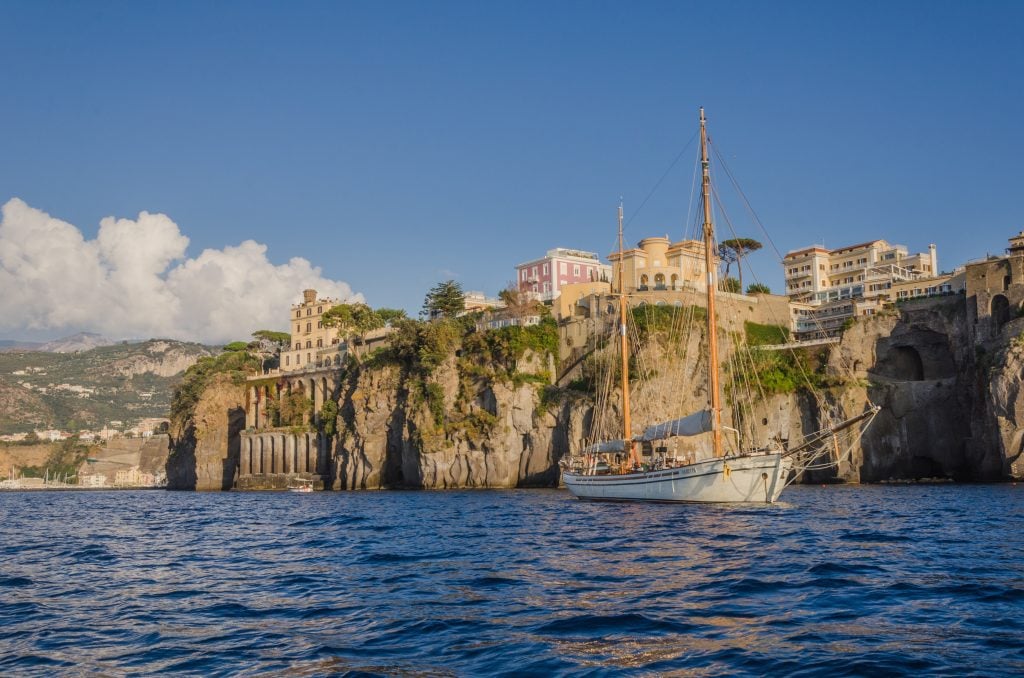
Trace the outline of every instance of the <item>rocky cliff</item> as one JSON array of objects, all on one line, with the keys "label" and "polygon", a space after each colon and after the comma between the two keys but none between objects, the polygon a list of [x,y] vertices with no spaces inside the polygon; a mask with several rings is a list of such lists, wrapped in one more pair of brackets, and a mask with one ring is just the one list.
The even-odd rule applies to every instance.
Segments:
[{"label": "rocky cliff", "polygon": [[335,453],[334,485],[342,489],[398,487],[431,488],[551,486],[558,482],[557,461],[573,441],[580,441],[591,408],[584,398],[550,387],[558,332],[550,320],[537,327],[511,328],[485,333],[466,333],[453,326],[447,330],[425,327],[397,336],[392,350],[348,369],[339,391],[339,422]]},{"label": "rocky cliff", "polygon": [[[583,398],[570,394],[552,394],[545,381],[523,380],[523,376],[536,377],[535,372],[519,372],[517,378],[499,379],[493,375],[475,376],[462,371],[453,355],[425,380],[397,365],[358,367],[344,381],[340,412],[342,423],[336,446],[336,484],[339,489],[363,489],[393,487],[435,488],[553,486],[558,482],[557,461],[574,442],[582,439],[584,420],[590,416],[590,404]],[[539,357],[530,353],[522,357],[535,359]]]},{"label": "rocky cliff", "polygon": [[[852,324],[838,345],[804,350],[795,363],[768,361],[764,376],[772,382],[752,406],[750,427],[756,443],[778,438],[795,440],[822,427],[822,422],[853,416],[877,404],[883,409],[838,469],[808,473],[804,481],[878,482],[893,479],[946,478],[965,481],[994,481],[1024,475],[1024,357],[1024,318],[1009,321],[998,335],[978,341],[961,296],[911,302]],[[346,368],[332,397],[338,405],[337,422],[321,422],[319,449],[328,451],[320,467],[325,487],[341,489],[499,487],[551,486],[558,482],[558,459],[579,446],[592,429],[595,412],[592,395],[551,385],[553,325],[529,334],[448,332],[422,325],[396,338],[394,347]],[[194,435],[183,434],[174,460],[180,487],[229,488],[237,461],[235,432],[241,429],[243,394],[236,381],[221,379],[204,391],[193,417]],[[699,407],[705,398],[696,358],[704,338],[696,332],[685,346],[648,355],[643,360],[669,359],[659,370],[651,369],[634,394],[637,415],[645,421]],[[602,425],[607,432],[617,430],[620,414],[612,407]],[[809,376],[818,388],[813,393],[792,377],[796,371]],[[679,383],[697,384],[683,390]]]},{"label": "rocky cliff", "polygon": [[261,360],[242,352],[227,352],[215,357],[203,358],[187,371],[182,382],[175,391],[171,412],[170,449],[166,464],[168,488],[176,490],[227,490],[233,487],[237,474],[239,456],[240,434],[245,426],[245,378],[257,371]]},{"label": "rocky cliff", "polygon": [[903,303],[894,311],[860,320],[845,332],[841,342],[831,353],[828,370],[843,377],[844,384],[827,392],[826,405],[849,415],[861,411],[871,402],[883,408],[854,451],[850,462],[839,469],[837,478],[848,481],[873,482],[890,479],[946,478],[965,481],[993,481],[1010,476],[1012,460],[1020,453],[1020,431],[1024,421],[1024,404],[1016,402],[1022,371],[1015,336],[1023,327],[1011,329],[990,341],[976,343],[962,295]]}]

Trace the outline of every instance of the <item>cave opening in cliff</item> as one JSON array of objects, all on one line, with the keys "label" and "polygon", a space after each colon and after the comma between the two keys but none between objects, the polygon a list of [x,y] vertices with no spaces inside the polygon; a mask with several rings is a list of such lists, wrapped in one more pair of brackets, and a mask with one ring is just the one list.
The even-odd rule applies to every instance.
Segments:
[{"label": "cave opening in cliff", "polygon": [[908,346],[899,346],[892,349],[892,373],[895,378],[905,381],[920,381],[924,380],[924,366],[920,353],[914,347]]}]

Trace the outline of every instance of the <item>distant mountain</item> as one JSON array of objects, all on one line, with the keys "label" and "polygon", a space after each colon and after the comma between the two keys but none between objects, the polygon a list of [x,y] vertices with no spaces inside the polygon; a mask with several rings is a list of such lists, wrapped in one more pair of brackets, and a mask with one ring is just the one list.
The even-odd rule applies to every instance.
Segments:
[{"label": "distant mountain", "polygon": [[45,343],[35,350],[46,352],[61,353],[71,353],[90,350],[96,348],[113,345],[119,342],[112,340],[95,333],[82,332],[71,336]]},{"label": "distant mountain", "polygon": [[[168,340],[150,340],[136,343],[117,343],[75,352],[63,352],[36,350],[8,350],[0,353],[0,434],[52,428],[72,431],[100,428],[114,419],[128,423],[142,418],[167,416],[174,387],[178,384],[184,371],[202,357],[215,354],[215,349],[198,344]],[[57,348],[75,345],[69,339],[68,343],[51,342]],[[97,341],[95,334],[87,340]]]},{"label": "distant mountain", "polygon": [[9,351],[32,351],[37,350],[44,344],[37,342],[28,342],[16,340],[0,340],[0,352]]}]

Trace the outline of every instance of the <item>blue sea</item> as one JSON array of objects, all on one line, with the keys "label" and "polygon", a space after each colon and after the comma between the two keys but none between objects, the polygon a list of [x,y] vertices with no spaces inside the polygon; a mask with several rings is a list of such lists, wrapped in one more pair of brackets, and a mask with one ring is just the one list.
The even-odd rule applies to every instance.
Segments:
[{"label": "blue sea", "polygon": [[0,492],[0,675],[321,675],[344,674],[419,675],[1004,675],[1024,673],[1024,485],[790,487],[779,505],[746,507],[583,503],[558,490],[322,493]]}]

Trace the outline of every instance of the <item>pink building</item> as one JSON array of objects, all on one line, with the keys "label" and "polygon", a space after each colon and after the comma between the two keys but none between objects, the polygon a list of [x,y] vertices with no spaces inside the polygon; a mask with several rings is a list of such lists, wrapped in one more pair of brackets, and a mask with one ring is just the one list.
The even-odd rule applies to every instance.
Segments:
[{"label": "pink building", "polygon": [[517,265],[517,283],[520,290],[533,293],[540,301],[549,302],[559,297],[562,285],[611,279],[611,266],[601,263],[596,253],[562,248],[556,248],[548,251],[544,257]]}]

